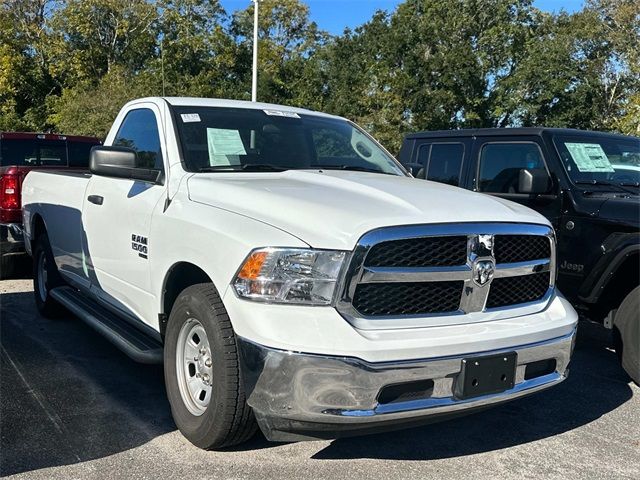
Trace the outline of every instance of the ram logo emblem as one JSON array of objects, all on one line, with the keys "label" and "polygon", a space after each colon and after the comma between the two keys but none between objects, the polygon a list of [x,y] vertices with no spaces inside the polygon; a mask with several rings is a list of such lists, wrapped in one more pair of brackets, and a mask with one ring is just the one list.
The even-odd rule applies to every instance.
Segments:
[{"label": "ram logo emblem", "polygon": [[480,286],[483,286],[488,283],[492,280],[495,272],[495,265],[493,261],[489,260],[484,260],[475,262],[473,272],[473,279],[476,284]]}]

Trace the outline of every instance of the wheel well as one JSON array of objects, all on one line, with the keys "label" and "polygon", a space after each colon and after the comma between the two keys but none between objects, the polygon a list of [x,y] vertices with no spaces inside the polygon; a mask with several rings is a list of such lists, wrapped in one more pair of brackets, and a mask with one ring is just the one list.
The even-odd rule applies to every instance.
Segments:
[{"label": "wheel well", "polygon": [[[171,267],[165,281],[163,291],[163,314],[167,320],[174,303],[181,292],[188,287],[196,284],[205,283],[211,283],[212,281],[208,275],[199,267],[193,264],[186,262],[180,262]],[[160,332],[163,337],[166,327],[166,321],[160,323]]]},{"label": "wheel well", "polygon": [[617,308],[623,300],[636,286],[640,285],[640,252],[637,251],[630,254],[624,261],[615,271],[612,278],[607,284],[599,298],[598,305],[598,310],[601,316],[606,316],[610,310]]}]

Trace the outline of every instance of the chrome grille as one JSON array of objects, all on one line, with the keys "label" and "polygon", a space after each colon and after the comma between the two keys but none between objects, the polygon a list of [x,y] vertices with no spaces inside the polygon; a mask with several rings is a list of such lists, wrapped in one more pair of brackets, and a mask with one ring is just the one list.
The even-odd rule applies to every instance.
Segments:
[{"label": "chrome grille", "polygon": [[551,256],[550,245],[548,238],[540,236],[522,235],[500,235],[495,237],[494,254],[497,263],[511,263],[548,258]]},{"label": "chrome grille", "polygon": [[384,267],[418,267],[441,266],[451,266],[464,265],[466,261],[466,254],[467,236],[452,236],[450,237],[440,237],[405,239],[383,242],[373,246],[367,255],[365,262],[365,266]]},{"label": "chrome grille", "polygon": [[449,312],[454,312],[458,310],[463,287],[463,281],[449,282],[401,283],[374,283],[358,285],[353,304],[355,309],[364,315],[406,315],[429,314]]},{"label": "chrome grille", "polygon": [[[436,324],[440,321],[451,324],[486,320],[486,312],[492,312],[491,318],[506,318],[519,308],[517,315],[540,310],[551,295],[555,276],[555,248],[553,231],[547,226],[523,224],[477,224],[393,227],[376,230],[364,235],[353,253],[351,262],[343,280],[343,291],[335,306],[349,321],[359,328],[398,328]],[[451,317],[444,320],[428,320],[434,317]]]},{"label": "chrome grille", "polygon": [[492,283],[487,300],[486,308],[494,308],[530,302],[538,300],[544,297],[549,287],[549,272],[542,272],[529,275],[510,277],[497,278]]}]

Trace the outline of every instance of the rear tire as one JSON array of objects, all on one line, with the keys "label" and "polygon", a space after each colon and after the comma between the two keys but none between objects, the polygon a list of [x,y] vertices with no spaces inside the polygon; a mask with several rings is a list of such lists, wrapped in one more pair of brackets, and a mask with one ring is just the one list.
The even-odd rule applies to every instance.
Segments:
[{"label": "rear tire", "polygon": [[64,312],[64,308],[50,296],[50,292],[54,288],[64,285],[55,263],[47,235],[43,233],[36,241],[33,256],[33,287],[36,305],[41,315],[48,318],[56,318],[61,316]]},{"label": "rear tire", "polygon": [[13,278],[16,273],[17,269],[17,263],[12,255],[3,255],[0,259],[0,280],[3,280]]},{"label": "rear tire", "polygon": [[636,383],[640,385],[640,285],[631,291],[624,299],[621,303],[614,317],[614,345],[623,367],[628,374]]},{"label": "rear tire", "polygon": [[165,383],[174,421],[184,436],[193,444],[204,449],[216,449],[233,446],[249,440],[256,433],[257,425],[251,408],[247,405],[241,373],[237,341],[228,315],[216,289],[212,284],[199,284],[187,288],[179,295],[171,311],[165,336],[164,359]]}]

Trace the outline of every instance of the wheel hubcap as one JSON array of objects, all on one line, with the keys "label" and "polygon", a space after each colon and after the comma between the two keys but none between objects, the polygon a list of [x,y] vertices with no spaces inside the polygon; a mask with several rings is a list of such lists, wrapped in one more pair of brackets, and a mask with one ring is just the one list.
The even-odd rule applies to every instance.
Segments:
[{"label": "wheel hubcap", "polygon": [[213,375],[211,350],[207,335],[201,323],[193,318],[189,318],[182,326],[179,333],[176,354],[176,369],[179,388],[183,402],[189,411],[194,415],[199,416],[204,413],[211,400]]},{"label": "wheel hubcap", "polygon": [[38,292],[40,297],[43,302],[46,302],[47,294],[47,271],[46,256],[44,252],[40,252],[38,259],[37,265],[38,287]]}]

